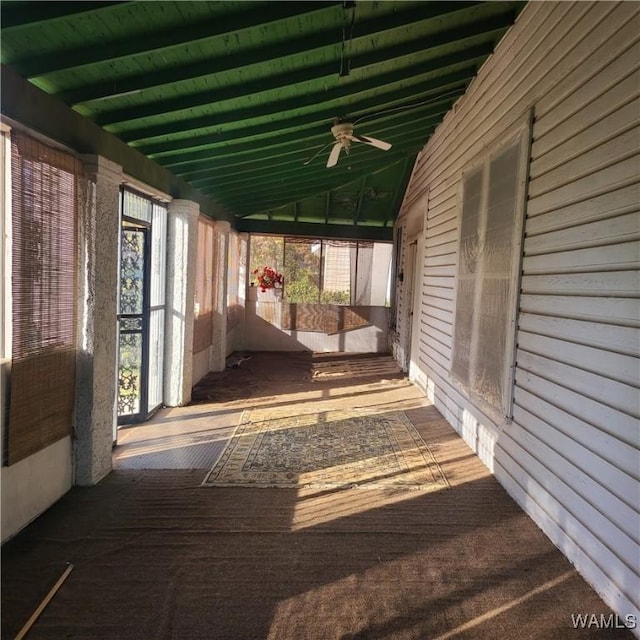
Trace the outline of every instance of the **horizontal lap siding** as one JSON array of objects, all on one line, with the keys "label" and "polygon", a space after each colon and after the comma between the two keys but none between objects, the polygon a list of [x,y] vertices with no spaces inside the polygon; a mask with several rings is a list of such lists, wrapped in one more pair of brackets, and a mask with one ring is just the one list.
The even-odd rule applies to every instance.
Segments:
[{"label": "horizontal lap siding", "polygon": [[[424,149],[417,164],[404,202],[407,207],[429,192],[420,316],[419,362],[427,381],[425,391],[509,491],[619,614],[639,613],[639,458],[640,236],[640,4],[602,3],[529,3],[469,88]],[[484,149],[500,139],[532,107],[534,112],[518,325],[512,423],[496,425],[471,404],[450,379],[460,181],[461,173]]]}]

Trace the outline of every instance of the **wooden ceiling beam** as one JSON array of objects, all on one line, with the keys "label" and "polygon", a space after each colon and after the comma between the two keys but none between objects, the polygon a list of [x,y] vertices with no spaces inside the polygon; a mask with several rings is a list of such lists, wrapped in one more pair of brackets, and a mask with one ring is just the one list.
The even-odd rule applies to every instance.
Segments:
[{"label": "wooden ceiling beam", "polygon": [[[411,141],[396,147],[392,151],[383,152],[369,148],[356,151],[348,157],[341,157],[338,167],[328,169],[323,165],[315,168],[313,172],[303,172],[284,174],[278,172],[268,173],[261,179],[248,177],[245,182],[239,182],[226,187],[219,184],[214,180],[206,184],[201,182],[193,183],[196,188],[203,191],[210,186],[214,189],[216,196],[223,200],[230,197],[236,202],[246,197],[253,198],[252,190],[259,190],[261,195],[280,190],[294,188],[298,185],[324,184],[328,177],[346,171],[345,166],[351,167],[350,172],[385,167],[405,157],[413,151],[423,146],[423,141],[417,142]],[[347,174],[346,179],[351,179]]]},{"label": "wooden ceiling beam", "polygon": [[[217,74],[305,53],[305,52],[341,44],[340,36],[332,25],[315,33],[281,42],[275,45],[258,46],[236,54],[179,65],[173,68],[136,74],[118,78],[115,91],[113,79],[98,82],[66,90],[59,94],[60,98],[72,105],[118,95]],[[432,19],[481,4],[481,2],[425,2],[408,11],[401,11],[364,21],[354,26],[358,30],[353,36],[359,38],[370,37],[387,30],[413,24],[418,21]],[[180,29],[188,38],[189,31],[185,26]],[[301,6],[307,3],[294,3]]]},{"label": "wooden ceiling beam", "polygon": [[[400,89],[381,91],[368,98],[358,100],[358,96],[350,89],[349,85],[337,87],[326,92],[319,92],[285,99],[258,106],[192,118],[169,123],[149,126],[123,132],[111,131],[127,143],[136,142],[136,146],[147,154],[152,153],[154,148],[151,139],[165,136],[170,137],[175,135],[219,126],[227,123],[233,123],[241,127],[243,121],[248,123],[255,118],[274,116],[278,119],[266,124],[267,131],[271,132],[282,125],[286,128],[325,119],[329,122],[334,116],[356,114],[360,115],[363,111],[373,109],[380,111],[394,103],[410,100],[417,101],[417,97],[429,93],[451,90],[471,80],[477,72],[476,65],[455,72],[412,84]],[[288,110],[298,110],[305,106],[309,111],[306,115],[295,117],[288,117]],[[328,106],[327,101],[342,101],[340,107]],[[168,145],[184,144],[185,140],[176,140],[163,143]]]},{"label": "wooden ceiling beam", "polygon": [[252,5],[226,15],[217,15],[207,20],[200,19],[192,24],[175,25],[152,34],[129,35],[125,38],[69,49],[56,54],[40,55],[28,59],[10,61],[11,65],[24,77],[33,78],[68,69],[82,67],[103,62],[112,62],[116,60],[143,54],[152,54],[163,49],[188,44],[238,31],[254,28],[260,28],[271,23],[330,8],[335,10],[340,8],[340,3],[310,1],[308,2],[282,2],[266,3],[258,10]]},{"label": "wooden ceiling beam", "polygon": [[[216,103],[252,96],[258,101],[262,92],[285,88],[310,81],[318,81],[331,77],[337,77],[338,65],[336,61],[318,65],[242,83],[229,87],[216,88],[209,91],[200,91],[186,95],[104,112],[93,118],[97,124],[104,126],[166,114],[187,109],[194,109]],[[463,64],[470,65],[478,63],[491,53],[494,47],[493,42],[488,42],[453,53],[432,58],[410,66],[398,67],[391,73],[373,76],[370,80],[356,84],[351,90],[355,93],[386,84],[419,77],[434,71],[440,71],[452,66]],[[393,52],[397,47],[375,50],[376,63],[387,61],[395,56]],[[352,59],[351,69],[374,64],[370,59],[372,54],[363,54]],[[424,51],[424,41],[415,42],[415,51]]]},{"label": "wooden ceiling beam", "polygon": [[14,2],[3,2],[0,6],[0,23],[3,31],[32,27],[37,24],[65,19],[81,14],[83,15],[119,5],[130,4],[123,1],[94,1],[89,3],[73,1],[31,1],[22,3]]},{"label": "wooden ceiling beam", "polygon": [[[398,159],[386,159],[391,164],[385,164],[385,160],[374,165],[370,163],[360,167],[358,171],[352,171],[347,174],[343,173],[338,174],[333,178],[329,177],[319,180],[310,180],[303,184],[299,183],[295,185],[287,184],[276,185],[271,189],[253,193],[247,193],[244,197],[236,194],[230,198],[235,215],[246,215],[263,211],[267,208],[282,206],[322,193],[328,190],[335,190],[357,180],[366,174],[387,170],[398,164]],[[202,188],[202,193],[211,193],[223,203],[225,202],[225,195],[219,193],[213,188],[209,190]],[[414,150],[408,154],[412,156],[418,151]]]},{"label": "wooden ceiling beam", "polygon": [[[235,179],[222,180],[214,175],[203,175],[199,178],[193,178],[189,176],[178,176],[199,189],[213,186],[222,193],[228,190],[244,190],[249,183],[255,188],[268,185],[276,180],[290,180],[295,181],[311,175],[316,176],[318,171],[325,170],[325,163],[329,153],[328,149],[326,154],[319,158],[318,163],[310,168],[304,166],[300,158],[294,159],[286,165],[269,166],[263,170],[241,171]],[[393,150],[400,153],[425,145],[434,127],[414,133],[408,132],[401,138],[394,142]],[[350,156],[351,162],[355,162],[375,160],[379,157],[373,150],[365,149],[355,149]]]},{"label": "wooden ceiling beam", "polygon": [[360,225],[341,225],[317,223],[295,222],[268,220],[253,220],[244,218],[237,221],[236,226],[239,232],[258,233],[268,233],[272,234],[302,237],[318,237],[338,239],[355,239],[385,242],[393,242],[393,229],[384,226]]},{"label": "wooden ceiling beam", "polygon": [[[297,126],[292,125],[298,119],[290,118],[286,121],[289,126],[274,131],[273,126],[263,125],[250,126],[236,132],[238,142],[232,142],[220,147],[220,154],[211,153],[210,147],[203,148],[214,137],[210,134],[194,138],[191,146],[184,149],[180,147],[180,143],[189,141],[175,140],[172,147],[169,143],[155,144],[150,147],[156,150],[153,154],[147,151],[146,155],[167,167],[173,167],[186,162],[209,159],[213,157],[237,158],[241,154],[249,153],[256,149],[256,145],[266,144],[273,147],[285,142],[294,142],[303,138],[326,135],[331,125],[333,116],[322,112],[313,122],[300,118],[305,121]],[[452,88],[447,90],[448,97],[441,100],[434,97],[433,102],[427,105],[421,104],[433,91],[421,96],[415,96],[415,100],[406,100],[397,106],[402,108],[401,114],[409,115],[419,112],[425,115],[442,115],[448,111],[451,106],[465,91],[466,80],[458,83]],[[398,112],[377,115],[373,124],[381,123],[398,116]],[[182,158],[182,162],[173,162],[174,158]],[[374,109],[373,104],[368,110]],[[173,150],[175,154],[168,155]]]}]

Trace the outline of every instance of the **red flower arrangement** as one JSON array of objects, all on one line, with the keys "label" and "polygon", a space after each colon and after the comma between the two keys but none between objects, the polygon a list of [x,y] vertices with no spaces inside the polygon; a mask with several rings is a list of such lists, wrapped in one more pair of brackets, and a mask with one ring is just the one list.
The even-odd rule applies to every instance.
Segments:
[{"label": "red flower arrangement", "polygon": [[265,266],[261,269],[254,269],[253,274],[257,276],[258,284],[262,292],[275,287],[278,285],[282,286],[284,279],[283,275],[279,273],[274,269]]}]

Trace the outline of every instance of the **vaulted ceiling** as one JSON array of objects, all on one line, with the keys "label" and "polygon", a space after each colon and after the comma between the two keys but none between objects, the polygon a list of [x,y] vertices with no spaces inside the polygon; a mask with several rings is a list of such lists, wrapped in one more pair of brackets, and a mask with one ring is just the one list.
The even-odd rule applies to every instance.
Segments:
[{"label": "vaulted ceiling", "polygon": [[[215,2],[164,1],[102,2],[2,2],[1,43],[3,65],[156,163],[224,210],[239,230],[374,238],[389,237],[417,154],[440,121],[464,91],[524,4],[520,2],[433,2],[397,1],[317,2],[265,2],[227,0]],[[387,151],[355,142],[332,169],[325,166],[334,140],[330,130],[335,117],[357,122],[354,133],[382,139],[393,146]]]}]

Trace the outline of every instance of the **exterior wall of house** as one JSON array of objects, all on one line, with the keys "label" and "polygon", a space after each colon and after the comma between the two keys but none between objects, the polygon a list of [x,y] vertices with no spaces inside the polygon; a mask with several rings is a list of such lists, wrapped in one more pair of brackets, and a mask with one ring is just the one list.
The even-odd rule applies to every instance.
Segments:
[{"label": "exterior wall of house", "polygon": [[[418,332],[411,355],[412,377],[517,501],[618,614],[640,616],[639,541],[639,343],[638,269],[639,265],[640,142],[639,7],[638,3],[544,3],[529,3],[461,98],[420,154],[397,225],[406,233],[424,220],[422,278],[414,299],[414,331]],[[451,376],[462,172],[490,146],[497,143],[533,109],[528,192],[525,209],[521,288],[517,309],[516,345],[511,420],[490,417]],[[400,289],[397,344],[410,319],[402,300],[407,282]]]}]

